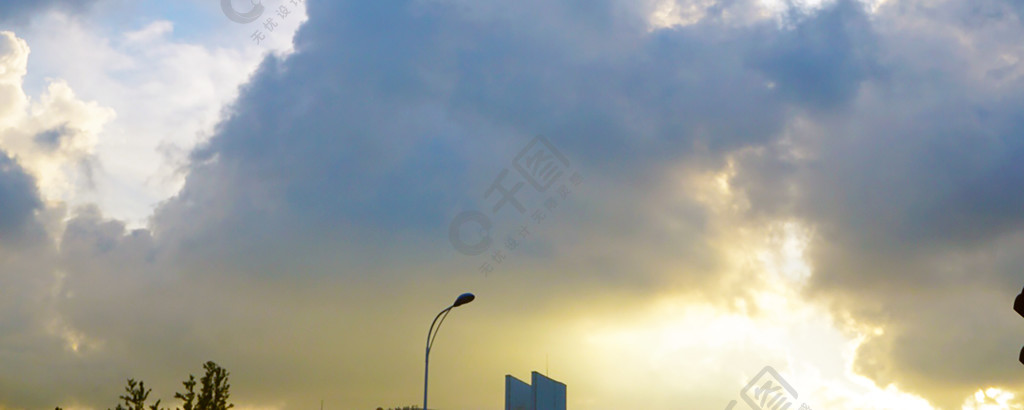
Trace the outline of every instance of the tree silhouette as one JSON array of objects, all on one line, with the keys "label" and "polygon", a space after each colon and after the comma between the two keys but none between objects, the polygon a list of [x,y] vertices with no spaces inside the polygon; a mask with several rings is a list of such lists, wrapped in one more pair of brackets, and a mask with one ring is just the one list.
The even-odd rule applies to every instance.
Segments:
[{"label": "tree silhouette", "polygon": [[[230,373],[210,360],[204,364],[205,374],[200,380],[201,384],[200,392],[196,398],[196,404],[195,408],[190,410],[225,410],[235,407],[228,402],[230,386],[227,381]],[[191,382],[194,386],[194,378],[190,374],[190,379],[187,383]]]},{"label": "tree silhouette", "polygon": [[[188,379],[182,383],[185,388],[185,393],[176,392],[173,398],[182,400],[184,406],[178,410],[227,410],[233,408],[233,404],[228,402],[230,394],[229,373],[212,361],[208,361],[203,366],[205,374],[198,382],[200,391],[196,392],[197,382],[194,375],[190,374]],[[125,390],[126,394],[119,396],[123,403],[119,402],[114,410],[170,410],[159,408],[161,400],[157,400],[154,404],[147,407],[146,403],[152,390],[145,387],[144,382],[129,378]],[[63,410],[58,407],[54,410]]]},{"label": "tree silhouette", "polygon": [[157,400],[155,404],[151,405],[148,409],[145,404],[152,389],[146,389],[143,381],[139,381],[129,378],[125,388],[126,394],[118,397],[124,401],[125,408],[119,403],[115,409],[116,410],[160,410],[159,407],[160,400]]},{"label": "tree silhouette", "polygon": [[194,376],[190,374],[188,380],[183,382],[185,389],[185,393],[181,393],[179,392],[175,393],[175,398],[183,401],[183,410],[195,410],[195,393],[194,391],[196,383]]},{"label": "tree silhouette", "polygon": [[235,407],[228,400],[230,393],[230,386],[228,382],[229,373],[211,360],[204,364],[205,375],[199,380],[199,391],[197,395],[196,388],[197,382],[194,375],[190,374],[188,380],[182,382],[186,392],[175,392],[175,398],[183,401],[182,410],[225,410]]}]

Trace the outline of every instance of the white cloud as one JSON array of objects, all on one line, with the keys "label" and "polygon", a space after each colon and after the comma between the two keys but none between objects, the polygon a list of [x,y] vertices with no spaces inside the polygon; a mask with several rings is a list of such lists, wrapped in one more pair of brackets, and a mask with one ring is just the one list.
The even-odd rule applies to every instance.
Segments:
[{"label": "white cloud", "polygon": [[[188,39],[176,33],[177,22],[158,18],[141,27],[96,25],[97,16],[71,16],[55,11],[38,16],[19,34],[33,49],[26,80],[29,90],[43,78],[57,78],[59,86],[47,93],[57,98],[67,96],[65,91],[74,89],[76,94],[113,109],[117,114],[98,132],[90,135],[95,160],[92,177],[96,190],[69,194],[63,197],[73,205],[96,203],[108,215],[128,221],[131,226],[143,226],[156,204],[177,193],[183,181],[182,169],[192,148],[211,134],[226,107],[237,95],[238,90],[268,53],[286,54],[291,51],[291,39],[306,16],[303,8],[297,8],[262,45],[255,45],[240,30],[252,30],[249,26],[237,25],[221,15],[223,28],[211,31],[208,36]],[[225,41],[225,33],[238,34],[237,41]],[[195,3],[195,13],[208,11]],[[121,11],[113,9],[104,11],[115,15]]]},{"label": "white cloud", "polygon": [[32,103],[21,89],[29,53],[27,44],[10,32],[0,32],[0,50],[6,50],[6,54],[0,57],[0,87],[4,96],[0,98],[9,102],[8,109],[0,114],[0,147],[16,158],[18,162],[37,178],[40,190],[46,200],[64,202],[90,188],[90,162],[95,150],[98,135],[108,121],[114,117],[113,111],[94,102],[84,102],[77,98],[69,86],[61,81],[53,81],[37,102]]}]

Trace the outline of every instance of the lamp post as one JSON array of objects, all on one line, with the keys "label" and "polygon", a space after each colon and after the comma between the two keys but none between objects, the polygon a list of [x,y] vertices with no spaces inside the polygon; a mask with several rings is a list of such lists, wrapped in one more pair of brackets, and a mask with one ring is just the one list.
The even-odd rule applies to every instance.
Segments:
[{"label": "lamp post", "polygon": [[[472,293],[464,293],[459,295],[453,304],[440,312],[435,317],[428,332],[427,339],[425,357],[424,393],[423,404],[423,409],[428,410],[427,403],[428,380],[429,372],[429,356],[431,348],[433,344],[433,339],[436,338],[437,332],[447,315],[453,308],[469,303],[476,298]],[[437,330],[433,327],[437,323]],[[440,322],[437,321],[440,317]]]}]

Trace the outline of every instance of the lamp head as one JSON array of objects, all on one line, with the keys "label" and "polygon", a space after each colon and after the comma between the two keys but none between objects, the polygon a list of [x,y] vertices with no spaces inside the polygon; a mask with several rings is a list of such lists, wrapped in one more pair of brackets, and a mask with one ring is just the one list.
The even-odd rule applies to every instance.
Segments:
[{"label": "lamp head", "polygon": [[471,293],[464,293],[459,295],[453,305],[453,307],[457,307],[469,303],[475,299],[475,296]]},{"label": "lamp head", "polygon": [[1024,290],[1022,293],[1016,296],[1014,303],[1014,310],[1023,317],[1024,315]]}]

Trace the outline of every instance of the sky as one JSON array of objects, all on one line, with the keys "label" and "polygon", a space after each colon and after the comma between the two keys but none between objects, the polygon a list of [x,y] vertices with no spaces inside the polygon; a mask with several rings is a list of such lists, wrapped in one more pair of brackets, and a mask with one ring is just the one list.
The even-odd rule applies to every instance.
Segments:
[{"label": "sky", "polygon": [[114,407],[127,378],[142,379],[167,406],[186,378],[211,359],[231,372],[231,400],[243,409],[371,409],[421,404],[425,335],[434,316],[466,291],[477,299],[450,312],[430,354],[430,408],[495,409],[503,407],[505,374],[527,381],[534,370],[567,384],[569,409],[694,409],[753,408],[751,383],[783,382],[794,409],[1022,409],[1024,322],[1010,307],[1024,280],[1024,42],[1024,6],[1016,0],[350,0],[264,0],[256,21],[243,18],[252,2],[120,0],[0,1],[0,409],[102,409]]}]

